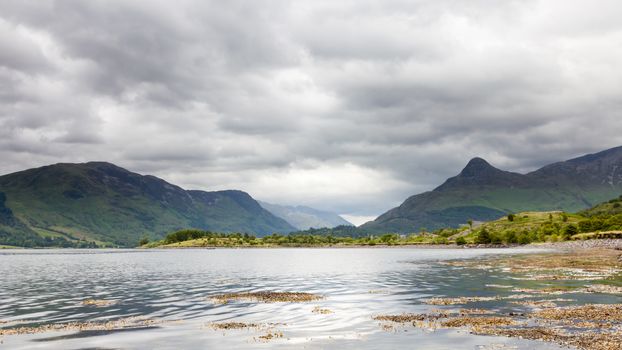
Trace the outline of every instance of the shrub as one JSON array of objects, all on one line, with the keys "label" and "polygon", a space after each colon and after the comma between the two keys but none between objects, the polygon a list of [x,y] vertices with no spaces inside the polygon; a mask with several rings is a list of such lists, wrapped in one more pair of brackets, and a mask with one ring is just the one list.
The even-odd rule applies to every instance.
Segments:
[{"label": "shrub", "polygon": [[508,217],[508,221],[513,222],[515,218],[515,215],[513,214],[508,214],[507,219]]},{"label": "shrub", "polygon": [[490,237],[490,243],[493,244],[499,244],[503,243],[502,239],[501,238],[498,234],[491,234]]},{"label": "shrub", "polygon": [[448,238],[437,236],[439,237],[435,237],[432,241],[433,244],[447,244],[449,243],[447,239]]},{"label": "shrub", "polygon": [[457,238],[455,242],[456,242],[457,245],[462,246],[460,245],[465,245],[467,243],[465,238],[461,236]]},{"label": "shrub", "polygon": [[518,238],[515,232],[511,230],[506,232],[505,231],[504,240],[505,242],[509,244],[513,244],[518,243]]},{"label": "shrub", "polygon": [[183,230],[175,232],[168,234],[165,238],[165,243],[169,244],[174,243],[195,239],[211,236],[214,235],[208,231],[189,229],[187,230]]},{"label": "shrub", "polygon": [[149,241],[148,237],[144,236],[139,240],[138,246],[143,246],[149,243]]},{"label": "shrub", "polygon": [[568,225],[564,228],[562,238],[565,240],[567,240],[572,236],[578,233],[580,231],[579,230],[576,225],[572,224]]},{"label": "shrub", "polygon": [[491,242],[491,238],[490,233],[485,229],[487,228],[482,228],[478,233],[475,242],[478,244],[490,244]]},{"label": "shrub", "polygon": [[517,238],[517,242],[522,245],[528,244],[532,241],[528,233],[522,232],[524,233],[519,234]]}]

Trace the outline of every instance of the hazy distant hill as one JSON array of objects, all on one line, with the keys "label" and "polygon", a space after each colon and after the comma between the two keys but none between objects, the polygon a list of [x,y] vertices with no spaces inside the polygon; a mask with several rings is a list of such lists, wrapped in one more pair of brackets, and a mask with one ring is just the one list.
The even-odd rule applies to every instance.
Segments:
[{"label": "hazy distant hill", "polygon": [[293,226],[300,230],[305,230],[311,228],[331,228],[342,225],[348,225],[352,226],[352,224],[341,217],[338,214],[326,211],[323,211],[304,206],[289,206],[272,204],[261,201],[259,201],[260,205],[275,215],[283,219]]},{"label": "hazy distant hill", "polygon": [[373,221],[364,224],[361,228],[367,232],[398,232],[403,233],[419,231],[422,227],[431,230],[449,226],[456,226],[464,223],[469,219],[483,221],[492,220],[510,212],[560,210],[575,212],[605,201],[622,193],[622,146],[612,149],[549,165],[528,174],[518,174],[497,169],[481,158],[473,158],[458,175],[447,180],[442,185],[431,191],[412,196],[398,207],[390,210]]},{"label": "hazy distant hill", "polygon": [[94,241],[128,246],[136,244],[141,236],[160,237],[171,231],[190,227],[222,232],[244,232],[260,235],[270,234],[274,232],[286,233],[296,229],[264,209],[249,194],[239,191],[220,191],[216,192],[188,191],[153,176],[136,174],[109,163],[99,162],[80,164],[57,164],[0,176],[0,244],[33,245],[45,245],[53,238],[60,239]]}]

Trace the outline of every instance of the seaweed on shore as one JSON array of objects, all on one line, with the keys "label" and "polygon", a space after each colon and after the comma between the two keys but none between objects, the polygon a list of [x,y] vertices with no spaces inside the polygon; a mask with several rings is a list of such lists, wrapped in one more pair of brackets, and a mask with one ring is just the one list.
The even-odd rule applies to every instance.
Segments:
[{"label": "seaweed on shore", "polygon": [[622,322],[622,304],[590,304],[588,305],[574,306],[550,309],[546,309],[534,312],[531,316],[535,318],[554,320],[580,320],[599,321]]},{"label": "seaweed on shore", "polygon": [[411,324],[415,327],[435,330],[441,328],[466,328],[472,333],[478,335],[493,335],[553,342],[566,346],[573,346],[583,350],[617,350],[622,348],[622,304],[598,304],[556,308],[547,308],[527,314],[485,315],[474,316],[466,312],[441,311],[440,313],[418,314],[384,315],[373,316],[374,320],[385,322],[381,325],[384,330],[392,330],[390,323]]},{"label": "seaweed on shore", "polygon": [[486,270],[500,270],[523,275],[520,279],[537,281],[576,280],[600,280],[610,278],[622,273],[622,262],[619,258],[621,252],[611,249],[584,249],[579,251],[551,253],[489,258],[473,260],[461,260],[445,262],[442,264],[458,267]]}]

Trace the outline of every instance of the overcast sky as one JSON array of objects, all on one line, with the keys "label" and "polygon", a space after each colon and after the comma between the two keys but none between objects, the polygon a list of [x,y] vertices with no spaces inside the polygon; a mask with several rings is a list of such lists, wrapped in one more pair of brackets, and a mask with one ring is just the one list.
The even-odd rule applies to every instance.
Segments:
[{"label": "overcast sky", "polygon": [[469,159],[479,155],[502,169],[525,172],[546,164],[622,144],[622,2],[590,0],[503,1],[493,0],[211,1],[88,1],[2,0],[0,10],[0,174],[58,162],[109,161],[133,171],[156,175],[185,188],[206,190],[241,189],[262,200],[283,204],[303,204],[360,218],[378,215],[416,193],[433,188],[460,171]]}]

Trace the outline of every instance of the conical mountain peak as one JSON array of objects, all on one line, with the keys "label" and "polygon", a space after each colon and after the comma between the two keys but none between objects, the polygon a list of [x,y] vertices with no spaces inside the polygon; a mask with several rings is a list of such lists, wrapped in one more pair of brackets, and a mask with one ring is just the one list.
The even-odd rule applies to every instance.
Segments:
[{"label": "conical mountain peak", "polygon": [[499,171],[485,160],[483,158],[475,157],[469,161],[463,170],[461,171],[460,176],[467,177],[475,177],[479,175],[487,173],[491,171]]}]

